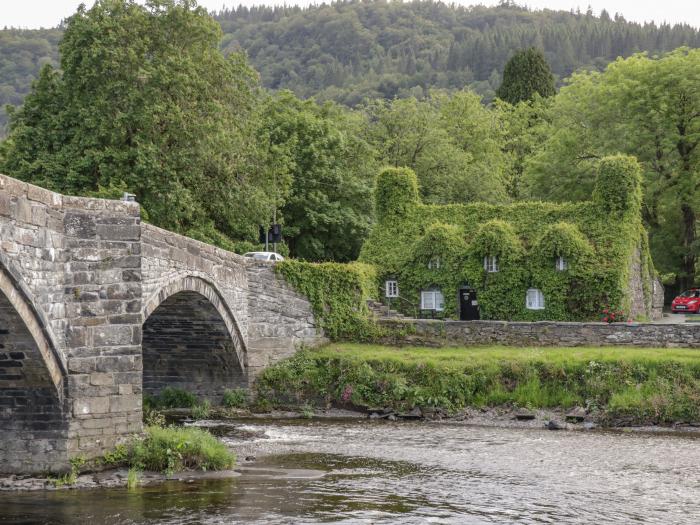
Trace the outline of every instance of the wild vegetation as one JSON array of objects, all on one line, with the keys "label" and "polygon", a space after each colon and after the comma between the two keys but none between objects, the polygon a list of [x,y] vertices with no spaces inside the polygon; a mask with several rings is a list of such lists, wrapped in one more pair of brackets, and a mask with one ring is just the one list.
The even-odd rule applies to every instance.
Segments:
[{"label": "wild vegetation", "polygon": [[400,411],[407,411],[415,407],[439,407],[454,412],[467,407],[505,406],[534,408],[566,408],[581,406],[592,412],[602,423],[649,423],[697,422],[700,418],[700,356],[692,349],[586,348],[520,348],[506,347],[432,348],[402,348],[344,343],[330,345],[319,350],[303,352],[266,370],[258,381],[257,393],[274,406],[301,405],[307,403],[322,407],[330,405],[376,408],[388,407]]}]

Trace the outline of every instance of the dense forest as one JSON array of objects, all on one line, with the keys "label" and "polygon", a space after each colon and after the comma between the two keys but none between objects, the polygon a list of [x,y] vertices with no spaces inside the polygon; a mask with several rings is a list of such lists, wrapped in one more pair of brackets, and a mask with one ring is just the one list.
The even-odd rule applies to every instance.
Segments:
[{"label": "dense forest", "polygon": [[[381,1],[347,1],[308,7],[244,7],[219,11],[215,16],[225,34],[220,44],[225,53],[245,50],[253,67],[260,73],[263,86],[274,89],[289,89],[302,98],[314,97],[354,106],[366,99],[404,97],[424,98],[430,88],[460,89],[468,87],[490,101],[499,85],[505,63],[515,50],[530,47],[542,49],[559,83],[579,68],[600,70],[620,55],[625,57],[639,51],[664,52],[681,46],[700,47],[700,32],[693,27],[630,23],[618,15],[543,10],[531,11],[506,0],[498,7],[460,7],[432,1],[392,2]],[[63,29],[39,30],[0,30],[0,107],[19,104],[44,63],[58,64],[57,45]],[[0,137],[7,119],[0,109]]]},{"label": "dense forest", "polygon": [[[281,252],[309,260],[354,261],[373,224],[372,188],[382,166],[408,167],[416,173],[423,201],[435,204],[476,202],[505,203],[527,200],[575,201],[589,199],[600,159],[620,152],[638,158],[644,175],[643,213],[654,262],[667,284],[684,287],[695,283],[700,251],[697,223],[700,207],[700,63],[697,31],[687,27],[638,26],[605,15],[529,11],[510,5],[493,8],[455,8],[436,3],[342,3],[314,8],[258,8],[219,13],[216,20],[191,0],[101,0],[92,8],[81,7],[60,32],[4,31],[0,35],[20,63],[23,76],[2,92],[7,101],[19,102],[33,75],[37,78],[21,105],[10,109],[7,139],[0,142],[0,172],[64,193],[119,198],[125,190],[136,195],[145,221],[239,252],[256,248],[259,224],[283,223]],[[473,82],[450,77],[450,70],[492,76],[487,93]],[[613,57],[640,49],[663,50],[685,43],[690,45],[659,53],[638,53],[616,61]],[[483,43],[481,52],[469,58],[459,42]],[[557,53],[568,48],[570,42],[574,59],[566,64]],[[407,55],[415,58],[417,67],[401,72]],[[60,62],[54,66],[57,39],[60,43]],[[334,79],[322,71],[346,72]],[[25,51],[21,41],[37,38]]]}]

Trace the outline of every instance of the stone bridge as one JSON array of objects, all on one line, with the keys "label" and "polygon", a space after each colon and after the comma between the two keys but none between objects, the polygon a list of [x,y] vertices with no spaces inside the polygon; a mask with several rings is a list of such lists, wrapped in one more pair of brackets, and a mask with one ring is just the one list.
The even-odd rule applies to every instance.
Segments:
[{"label": "stone bridge", "polygon": [[142,428],[142,394],[156,394],[167,385],[194,391],[201,397],[219,401],[226,388],[247,387],[258,372],[267,365],[291,354],[299,344],[314,345],[320,341],[309,302],[286,285],[275,273],[270,263],[256,262],[207,244],[142,223],[138,203],[65,196],[0,175],[0,472],[36,472],[65,470],[73,456],[95,457]]}]

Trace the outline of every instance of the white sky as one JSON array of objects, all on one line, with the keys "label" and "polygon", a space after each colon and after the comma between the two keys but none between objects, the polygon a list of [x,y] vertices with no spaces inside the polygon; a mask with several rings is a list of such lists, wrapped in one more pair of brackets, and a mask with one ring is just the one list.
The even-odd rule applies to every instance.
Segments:
[{"label": "white sky", "polygon": [[[523,0],[518,2],[537,9],[545,8],[569,10],[579,8],[584,12],[590,3],[596,16],[603,9],[607,9],[611,16],[618,11],[628,20],[640,22],[650,21],[676,23],[686,23],[700,28],[700,0]],[[94,0],[28,0],[0,0],[0,27],[8,26],[28,28],[49,27],[55,26],[64,18],[71,15],[81,3],[92,4]],[[199,0],[199,4],[210,10],[218,10],[223,6],[271,4],[311,4],[310,0],[214,0]],[[452,0],[456,3],[466,5],[476,4],[491,5],[497,4],[499,0]]]}]

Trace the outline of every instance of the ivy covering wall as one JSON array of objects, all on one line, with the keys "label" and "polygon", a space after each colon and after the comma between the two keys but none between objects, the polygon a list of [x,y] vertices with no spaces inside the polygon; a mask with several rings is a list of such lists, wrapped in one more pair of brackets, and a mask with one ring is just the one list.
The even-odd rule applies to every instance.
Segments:
[{"label": "ivy covering wall", "polygon": [[370,339],[377,334],[378,327],[368,309],[367,300],[377,296],[378,281],[376,269],[371,265],[359,263],[344,264],[340,263],[313,263],[291,260],[276,263],[275,269],[293,288],[309,299],[319,328],[323,329],[325,335],[333,340],[346,339],[361,341]]},{"label": "ivy covering wall", "polygon": [[[363,248],[359,261],[376,265],[380,280],[390,277],[398,280],[400,296],[417,306],[420,301],[420,291],[434,286],[442,290],[445,300],[445,316],[459,318],[458,293],[462,286],[477,290],[481,319],[530,320],[598,320],[602,309],[608,307],[638,316],[651,315],[652,287],[655,274],[649,253],[647,235],[641,223],[641,172],[636,159],[621,154],[599,160],[597,183],[591,201],[575,203],[522,202],[510,205],[469,204],[465,205],[427,205],[419,203],[417,179],[411,170],[391,168],[383,170],[378,177],[375,197],[378,221]],[[528,310],[524,301],[529,288],[541,289],[545,299],[545,309]],[[630,291],[630,278],[641,278],[645,304],[634,304]],[[488,272],[483,268],[486,256],[497,256],[499,272]],[[560,256],[566,261],[566,269],[559,271],[555,263]],[[636,256],[641,275],[631,274]]]}]

